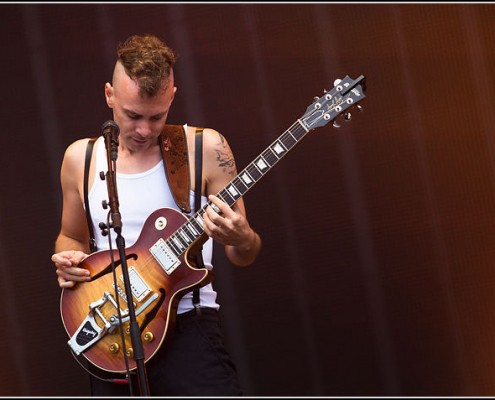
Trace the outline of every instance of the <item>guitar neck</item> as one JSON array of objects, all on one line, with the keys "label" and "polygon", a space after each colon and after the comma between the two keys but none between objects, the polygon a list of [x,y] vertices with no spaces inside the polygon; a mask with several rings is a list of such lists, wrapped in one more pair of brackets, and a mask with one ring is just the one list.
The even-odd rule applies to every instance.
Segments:
[{"label": "guitar neck", "polygon": [[[231,206],[240,198],[244,195],[282,158],[302,140],[302,139],[309,131],[301,121],[298,120],[268,147],[222,189],[216,196]],[[199,210],[179,229],[167,240],[167,244],[172,248],[177,255],[182,253],[195,241],[204,233],[203,226],[203,215],[205,214],[207,206],[213,204],[209,201]]]},{"label": "guitar neck", "polygon": [[[305,136],[308,131],[303,126],[298,120],[276,140],[269,146],[252,162],[245,168],[223,189],[216,195],[230,206],[231,206],[250,189],[283,157]],[[206,209],[207,204],[203,209]]]},{"label": "guitar neck", "polygon": [[[301,141],[304,136],[311,130],[325,125],[349,108],[355,105],[364,98],[364,76],[362,75],[353,80],[348,76],[341,80],[337,80],[333,89],[326,93],[321,98],[316,98],[303,115],[233,179],[216,196],[231,206],[259,181],[273,166]],[[178,255],[184,253],[190,246],[194,242],[204,234],[203,225],[203,216],[208,206],[213,204],[210,200],[186,222],[167,240],[167,244]]]}]

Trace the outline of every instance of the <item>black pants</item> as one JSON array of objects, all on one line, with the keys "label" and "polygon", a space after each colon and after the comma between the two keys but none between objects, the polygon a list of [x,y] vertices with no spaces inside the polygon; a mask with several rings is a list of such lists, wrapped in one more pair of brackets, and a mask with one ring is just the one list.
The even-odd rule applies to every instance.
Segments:
[{"label": "black pants", "polygon": [[[225,346],[217,309],[202,308],[200,316],[195,310],[177,316],[174,335],[168,346],[160,348],[156,354],[146,363],[145,367],[148,380],[150,396],[242,396],[235,366]],[[134,393],[130,393],[130,386],[111,383],[91,377],[91,392],[93,396],[140,396],[136,375],[132,374]],[[118,378],[115,374],[110,375],[92,366],[91,370],[99,376]]]}]

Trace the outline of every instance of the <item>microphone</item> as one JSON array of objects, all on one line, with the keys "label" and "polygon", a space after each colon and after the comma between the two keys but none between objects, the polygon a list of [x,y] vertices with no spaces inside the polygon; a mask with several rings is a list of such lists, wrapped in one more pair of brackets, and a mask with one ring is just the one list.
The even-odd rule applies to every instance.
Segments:
[{"label": "microphone", "polygon": [[117,159],[118,148],[119,140],[118,142],[119,129],[118,125],[112,120],[107,120],[102,126],[102,135],[106,138],[106,143],[110,142],[110,156],[112,161],[116,161]]}]

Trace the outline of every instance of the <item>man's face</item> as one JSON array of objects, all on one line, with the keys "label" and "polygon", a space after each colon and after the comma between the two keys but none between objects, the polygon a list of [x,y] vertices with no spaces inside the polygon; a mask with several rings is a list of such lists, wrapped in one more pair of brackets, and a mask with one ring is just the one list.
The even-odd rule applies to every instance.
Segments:
[{"label": "man's face", "polygon": [[137,151],[142,148],[149,148],[157,143],[157,139],[165,124],[176,90],[174,86],[173,74],[172,73],[165,89],[160,91],[157,95],[152,97],[139,95],[139,88],[136,82],[129,78],[121,64],[117,63],[114,75],[113,86],[107,83],[105,89],[105,93],[109,107],[113,109],[115,123],[119,124],[120,132],[119,140],[121,140],[125,146]]}]

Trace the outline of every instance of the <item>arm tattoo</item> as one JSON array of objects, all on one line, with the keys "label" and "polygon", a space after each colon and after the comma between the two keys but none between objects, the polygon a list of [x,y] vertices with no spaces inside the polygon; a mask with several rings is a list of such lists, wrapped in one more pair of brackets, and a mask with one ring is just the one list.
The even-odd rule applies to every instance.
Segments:
[{"label": "arm tattoo", "polygon": [[218,166],[223,169],[224,172],[226,172],[232,176],[235,176],[236,172],[235,163],[233,155],[231,151],[226,144],[225,138],[220,133],[219,136],[220,142],[217,144],[221,147],[219,149],[215,149],[216,154],[217,154],[216,158],[218,163]]}]

